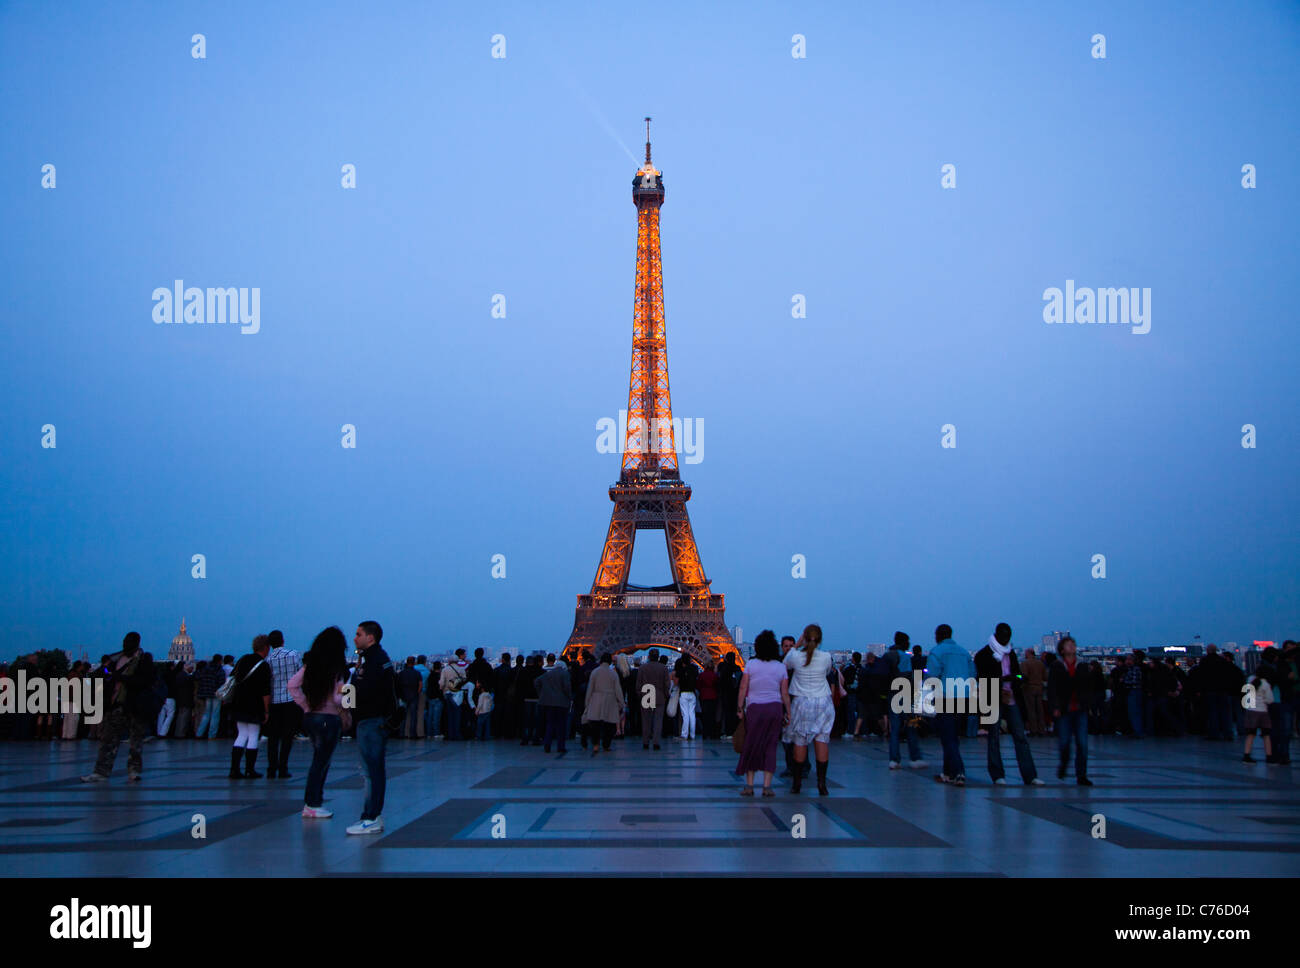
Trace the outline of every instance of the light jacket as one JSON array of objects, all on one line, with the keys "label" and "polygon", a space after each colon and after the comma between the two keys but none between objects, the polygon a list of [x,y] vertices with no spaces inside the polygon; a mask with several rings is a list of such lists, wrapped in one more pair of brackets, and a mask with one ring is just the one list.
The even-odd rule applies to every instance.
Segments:
[{"label": "light jacket", "polygon": [[582,719],[584,723],[593,721],[617,723],[625,705],[619,676],[612,666],[602,663],[589,679],[586,700],[586,707]]},{"label": "light jacket", "polygon": [[465,667],[454,662],[449,662],[440,672],[439,686],[444,693],[457,691],[458,687],[464,683],[467,677]]},{"label": "light jacket", "polygon": [[976,671],[971,654],[952,639],[947,639],[934,646],[926,660],[929,676],[943,681],[944,695],[965,698],[969,697],[972,684],[970,680],[976,679]]}]

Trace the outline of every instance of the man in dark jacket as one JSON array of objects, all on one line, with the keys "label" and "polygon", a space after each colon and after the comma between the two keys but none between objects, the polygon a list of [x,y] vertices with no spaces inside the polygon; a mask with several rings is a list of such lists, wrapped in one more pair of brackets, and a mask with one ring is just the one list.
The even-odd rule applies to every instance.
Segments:
[{"label": "man in dark jacket", "polygon": [[1059,755],[1057,777],[1064,780],[1069,762],[1071,738],[1075,740],[1076,752],[1075,768],[1077,785],[1093,786],[1087,775],[1087,711],[1091,702],[1091,677],[1087,666],[1077,661],[1075,640],[1067,635],[1058,643],[1057,652],[1059,659],[1050,664],[1047,683],[1049,702],[1057,728]]},{"label": "man in dark jacket", "polygon": [[670,686],[670,675],[666,665],[660,663],[658,649],[650,649],[648,661],[641,666],[637,673],[635,687],[636,697],[629,697],[629,701],[635,701],[640,707],[642,729],[643,749],[649,748],[652,740],[654,749],[659,751]]},{"label": "man in dark jacket", "polygon": [[544,752],[549,753],[553,739],[558,739],[558,752],[565,753],[569,713],[572,700],[572,678],[569,668],[562,662],[556,662],[554,654],[549,654],[547,658],[548,668],[534,683],[545,724],[543,746]]},{"label": "man in dark jacket", "polygon": [[499,665],[493,669],[491,690],[495,698],[491,719],[492,735],[504,738],[514,738],[513,705],[509,700],[510,690],[515,674],[512,664],[512,658],[509,652],[501,652]]},{"label": "man in dark jacket", "polygon": [[353,642],[362,655],[353,681],[355,704],[356,740],[366,778],[367,793],[360,821],[347,828],[347,834],[381,834],[384,828],[382,816],[386,786],[385,757],[388,719],[396,713],[395,674],[391,660],[379,644],[383,633],[378,621],[364,621],[357,628]]},{"label": "man in dark jacket", "polygon": [[[739,687],[743,672],[736,663],[736,653],[729,651],[725,654],[717,671],[719,700],[722,717],[722,726],[723,738],[728,738],[732,736],[739,724],[739,716],[737,711]],[[637,702],[637,715],[642,716],[644,711]]]},{"label": "man in dark jacket", "polygon": [[418,719],[419,699],[423,684],[423,680],[416,668],[416,657],[408,655],[403,669],[397,674],[397,686],[406,710],[402,732],[403,738],[413,739],[417,738],[418,731],[417,727]]},{"label": "man in dark jacket", "polygon": [[188,666],[182,663],[178,664],[173,676],[172,684],[176,707],[174,734],[175,738],[187,738],[194,724],[195,680]]},{"label": "man in dark jacket", "polygon": [[1297,695],[1300,691],[1300,648],[1294,640],[1285,640],[1274,661],[1275,679],[1269,684],[1273,686],[1275,703],[1268,710],[1271,720],[1271,733],[1273,752],[1272,762],[1278,765],[1290,765],[1290,745]]},{"label": "man in dark jacket", "polygon": [[[1008,623],[999,623],[986,645],[974,655],[977,677],[990,685],[981,687],[980,695],[997,695],[999,720],[987,725],[987,765],[990,777],[995,785],[1005,785],[1005,773],[1000,748],[1001,723],[1005,722],[1007,730],[1012,736],[1019,770],[1025,785],[1045,785],[1038,777],[1024,729],[1025,697],[1022,688],[1019,664],[1014,650],[1010,644],[1012,631]],[[1078,674],[1091,676],[1091,670],[1085,669]],[[1084,706],[1086,732],[1086,714],[1088,707]]]},{"label": "man in dark jacket", "polygon": [[222,664],[222,657],[218,654],[196,672],[196,739],[217,739],[220,720],[221,702],[215,698],[216,691],[224,684],[226,677]]},{"label": "man in dark jacket", "polygon": [[83,782],[100,782],[109,779],[122,735],[129,735],[128,782],[140,782],[142,772],[142,746],[156,714],[153,707],[154,668],[151,655],[140,650],[140,634],[130,631],[124,638],[121,652],[109,657],[106,667],[104,691],[104,701],[107,705],[99,752],[93,772],[81,778]]},{"label": "man in dark jacket", "polygon": [[518,672],[515,683],[516,705],[520,722],[521,745],[541,745],[541,733],[543,725],[538,711],[536,682],[543,673],[540,656],[529,656],[522,670]]},{"label": "man in dark jacket", "polygon": [[485,649],[476,647],[474,660],[470,663],[466,671],[466,675],[469,682],[490,691],[493,687],[493,669],[490,663],[485,657]]},{"label": "man in dark jacket", "polygon": [[[924,768],[918,731],[913,720],[919,717],[918,706],[921,696],[913,694],[915,690],[912,678],[912,658],[909,634],[897,630],[894,635],[894,645],[876,662],[884,662],[891,677],[887,718],[889,733],[889,767],[892,771],[901,767],[901,745],[905,735],[909,750],[910,768],[918,769]],[[900,691],[905,697],[900,704],[904,711],[895,711],[895,695]],[[858,682],[865,682],[867,678],[865,671],[858,674]],[[899,679],[909,680],[905,686]],[[858,723],[859,729],[862,722],[860,717]]]},{"label": "man in dark jacket", "polygon": [[1181,737],[1183,733],[1181,718],[1177,712],[1181,694],[1181,685],[1175,672],[1176,660],[1170,655],[1162,661],[1157,658],[1151,665],[1151,677],[1154,706],[1153,724],[1156,731],[1163,729],[1175,736]]},{"label": "man in dark jacket", "polygon": [[1042,712],[1042,700],[1047,671],[1045,664],[1035,654],[1033,649],[1027,649],[1025,653],[1025,661],[1020,665],[1021,673],[1020,685],[1024,699],[1023,712],[1027,733],[1032,736],[1045,736],[1047,731]]},{"label": "man in dark jacket", "polygon": [[[865,710],[861,713],[868,727],[868,733],[876,733],[884,738],[887,727],[888,702],[892,693],[893,682],[897,675],[897,664],[899,657],[895,655],[891,656],[887,651],[885,655],[876,658],[874,662],[865,664],[858,677],[866,680],[866,695]],[[863,707],[860,693],[859,708]]]},{"label": "man in dark jacket", "polygon": [[[587,731],[580,730],[582,714],[585,710],[585,698],[589,675],[584,662],[584,652],[572,658],[569,663],[571,693],[573,699],[566,727],[566,738],[573,738],[576,729],[581,732],[582,746],[586,749]],[[629,702],[628,711],[627,732],[633,732],[631,715],[634,707]]]}]

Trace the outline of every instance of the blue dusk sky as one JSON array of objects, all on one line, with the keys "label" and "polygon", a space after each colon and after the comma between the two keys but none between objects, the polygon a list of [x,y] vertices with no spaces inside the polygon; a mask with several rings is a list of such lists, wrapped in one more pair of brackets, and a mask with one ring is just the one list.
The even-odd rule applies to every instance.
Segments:
[{"label": "blue dusk sky", "polygon": [[[620,458],[597,450],[597,423],[627,406],[636,234],[631,188],[648,114],[667,193],[661,224],[673,412],[702,431],[698,462],[681,464],[702,561],[732,625],[794,633],[815,620],[830,648],[859,648],[905,630],[923,644],[941,621],[974,648],[1004,619],[1023,648],[1055,628],[1101,646],[1279,639],[1300,634],[1300,412],[1296,400],[1300,114],[1300,6],[1290,2],[1202,3],[75,3],[0,4],[0,315],[0,613],[6,653],[54,646],[100,654],[133,628],[159,654],[185,616],[200,654],[243,651],[254,634],[277,626],[301,649],[322,626],[379,619],[393,655],[479,646],[559,650],[571,630],[576,595],[591,589]],[[175,285],[259,289],[259,328],[154,323],[152,292]],[[1044,290],[1074,287],[1150,289],[1149,327],[1045,323]],[[632,580],[652,585],[670,579],[661,535],[642,531]]]}]

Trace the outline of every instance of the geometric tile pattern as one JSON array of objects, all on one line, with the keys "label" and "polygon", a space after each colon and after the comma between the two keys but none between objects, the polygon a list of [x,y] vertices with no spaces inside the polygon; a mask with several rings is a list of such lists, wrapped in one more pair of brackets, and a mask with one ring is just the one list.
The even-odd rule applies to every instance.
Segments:
[{"label": "geometric tile pattern", "polygon": [[[484,743],[390,742],[384,835],[349,839],[342,829],[359,815],[364,787],[353,742],[337,751],[325,792],[335,820],[303,822],[299,814],[310,744],[295,744],[289,781],[229,781],[229,741],[168,740],[146,743],[144,783],[126,785],[123,761],[107,784],[79,783],[94,761],[94,743],[0,743],[0,853],[7,876],[247,876],[592,875],[887,876],[1293,876],[1300,868],[1300,792],[1290,768],[1240,764],[1237,746],[1203,740],[1090,738],[1092,789],[1056,781],[1054,742],[1030,741],[1045,788],[1020,786],[1009,744],[1004,750],[1009,785],[993,787],[984,773],[984,740],[962,740],[969,785],[962,790],[933,783],[933,769],[889,771],[880,740],[832,743],[831,796],[821,799],[810,786],[797,798],[778,780],[776,798],[741,798],[729,742],[666,742],[661,752],[643,751],[637,741],[594,759],[574,743],[564,756],[504,740]],[[1106,839],[1092,837],[1095,815],[1106,817]],[[926,741],[923,749],[932,766],[938,759],[937,742]],[[206,822],[203,840],[192,835],[196,813]]]}]

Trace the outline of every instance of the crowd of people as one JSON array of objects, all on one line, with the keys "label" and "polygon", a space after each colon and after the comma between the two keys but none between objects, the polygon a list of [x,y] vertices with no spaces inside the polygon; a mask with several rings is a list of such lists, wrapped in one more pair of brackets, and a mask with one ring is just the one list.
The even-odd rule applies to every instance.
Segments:
[{"label": "crowd of people", "polygon": [[[1022,782],[1041,787],[1028,737],[1056,736],[1058,779],[1065,779],[1072,758],[1076,782],[1087,787],[1088,735],[1183,736],[1192,733],[1212,741],[1243,741],[1242,760],[1250,764],[1256,735],[1262,736],[1266,764],[1287,765],[1300,694],[1300,646],[1294,640],[1266,649],[1251,675],[1211,644],[1200,659],[1150,658],[1138,650],[1105,669],[1099,660],[1081,661],[1071,636],[1040,657],[1031,648],[1017,655],[1010,626],[1001,622],[976,653],[955,642],[950,626],[938,625],[928,654],[901,631],[883,655],[855,653],[839,666],[823,648],[821,627],[809,624],[798,639],[763,630],[743,668],[734,653],[702,664],[683,652],[670,665],[668,653],[555,656],[501,654],[496,666],[477,648],[472,661],[462,648],[440,661],[416,654],[395,665],[381,645],[383,629],[366,620],[354,632],[355,659],[349,661],[344,633],[336,626],[323,630],[304,654],[288,647],[278,629],[255,637],[246,656],[218,655],[193,663],[155,663],[134,631],[98,663],[74,661],[65,677],[102,681],[106,708],[94,724],[74,710],[0,715],[0,737],[16,740],[96,740],[100,747],[88,784],[108,780],[122,739],[128,739],[127,782],[141,781],[144,744],[152,738],[231,740],[230,780],[288,780],[293,741],[304,734],[312,744],[302,815],[327,820],[323,790],[334,751],[344,737],[355,740],[367,782],[363,813],[349,834],[381,833],[386,784],[385,751],[388,740],[512,741],[566,754],[573,740],[596,756],[639,736],[643,750],[661,750],[666,735],[684,741],[730,739],[739,759],[733,771],[745,780],[741,796],[773,797],[779,749],[795,795],[815,765],[817,793],[825,797],[832,739],[887,741],[889,770],[901,769],[904,740],[913,769],[924,769],[921,738],[938,736],[943,762],[935,780],[958,787],[967,783],[959,739],[984,737],[988,775],[994,784],[1006,784],[1000,736],[1010,734]],[[935,710],[895,694],[918,673],[941,684],[947,701]],[[27,685],[52,676],[32,654],[0,668],[0,680],[22,674]],[[998,695],[996,721],[986,722],[968,704],[977,694]],[[267,744],[267,773],[255,769],[262,740]]]}]

